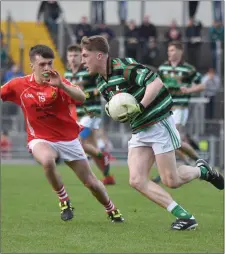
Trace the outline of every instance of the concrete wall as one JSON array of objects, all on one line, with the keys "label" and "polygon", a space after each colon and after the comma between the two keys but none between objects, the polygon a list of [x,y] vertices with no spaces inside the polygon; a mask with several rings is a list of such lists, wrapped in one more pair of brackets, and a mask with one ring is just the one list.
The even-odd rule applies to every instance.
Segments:
[{"label": "concrete wall", "polygon": [[[174,18],[177,19],[179,25],[183,24],[183,1],[164,1],[156,0],[154,1],[146,1],[145,14],[149,14],[153,23],[157,25],[168,25],[173,17]],[[5,20],[7,15],[7,11],[10,11],[16,21],[36,21],[37,12],[40,1],[17,1],[5,0],[1,2],[1,19]],[[82,1],[60,1],[60,3],[65,12],[66,18],[69,23],[77,23],[80,19],[83,14],[89,17],[90,11],[90,1]],[[197,14],[197,18],[201,20],[204,26],[210,26],[212,22],[212,18],[211,1],[200,1]],[[115,1],[106,1],[106,22],[109,24],[118,24],[117,7],[118,3]],[[141,1],[128,1],[128,19],[135,19],[139,24],[142,18],[141,15]]]}]

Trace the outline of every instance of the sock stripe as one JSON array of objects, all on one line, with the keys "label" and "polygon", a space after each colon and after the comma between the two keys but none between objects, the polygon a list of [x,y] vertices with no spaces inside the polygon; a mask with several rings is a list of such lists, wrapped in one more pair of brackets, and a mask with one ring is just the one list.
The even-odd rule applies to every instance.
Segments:
[{"label": "sock stripe", "polygon": [[62,188],[58,191],[56,191],[56,193],[61,203],[62,202],[69,200],[69,197],[63,185]]},{"label": "sock stripe", "polygon": [[104,206],[106,211],[106,212],[110,212],[116,209],[114,205],[111,200],[110,200],[108,204]]}]

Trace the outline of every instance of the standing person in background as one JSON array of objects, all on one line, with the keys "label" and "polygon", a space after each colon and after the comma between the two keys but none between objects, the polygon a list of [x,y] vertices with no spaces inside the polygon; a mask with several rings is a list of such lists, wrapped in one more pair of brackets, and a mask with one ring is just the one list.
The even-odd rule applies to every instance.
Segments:
[{"label": "standing person in background", "polygon": [[137,58],[138,49],[139,41],[139,31],[134,20],[130,20],[125,28],[125,45],[126,57]]},{"label": "standing person in background", "polygon": [[220,80],[219,76],[215,73],[215,69],[211,68],[210,67],[208,71],[203,77],[202,82],[205,86],[204,96],[208,98],[209,100],[205,107],[205,115],[206,119],[213,119],[214,117],[215,112],[216,94],[220,86],[221,81]]},{"label": "standing person in background", "polygon": [[[220,72],[219,68],[221,67],[217,65],[218,58],[218,52],[222,52],[223,53],[224,49],[223,50],[224,44],[224,27],[221,21],[215,21],[213,25],[209,29],[209,39],[211,43],[210,42],[212,57],[212,65],[213,67],[216,71],[218,73]],[[220,56],[222,61],[223,61],[223,54],[221,54]]]},{"label": "standing person in background", "polygon": [[92,29],[90,23],[89,25],[88,20],[86,16],[83,16],[81,19],[81,21],[76,27],[75,33],[77,41],[77,43],[80,43],[83,36],[90,36],[91,34]]},{"label": "standing person in background", "polygon": [[177,26],[177,23],[175,19],[173,19],[170,26],[166,32],[164,36],[166,40],[167,44],[168,47],[168,43],[172,41],[181,41],[182,37],[182,34],[180,30]]},{"label": "standing person in background", "polygon": [[115,184],[115,179],[110,173],[110,156],[109,152],[105,151],[101,151],[98,147],[97,138],[97,133],[100,128],[102,108],[101,103],[101,98],[96,86],[95,76],[90,76],[86,70],[81,64],[81,50],[80,46],[76,44],[68,46],[67,50],[67,54],[68,68],[64,75],[65,78],[69,80],[73,84],[79,86],[84,92],[86,95],[86,100],[84,104],[76,106],[77,114],[79,123],[84,127],[79,136],[83,147],[85,152],[93,158],[96,164],[102,173],[103,177],[102,182],[106,185],[111,184]]},{"label": "standing person in background", "polygon": [[200,21],[196,21],[194,18],[190,18],[188,25],[185,32],[186,34],[187,44],[187,48],[188,62],[198,68],[199,64],[200,55],[201,51],[202,38],[201,33],[202,29],[202,25]]},{"label": "standing person in background", "polygon": [[62,12],[62,11],[58,2],[59,1],[50,0],[52,1],[41,1],[38,12],[37,17],[37,22],[39,23],[41,19],[42,14],[43,16],[44,22],[48,29],[55,34],[57,33],[57,20],[60,16]]}]

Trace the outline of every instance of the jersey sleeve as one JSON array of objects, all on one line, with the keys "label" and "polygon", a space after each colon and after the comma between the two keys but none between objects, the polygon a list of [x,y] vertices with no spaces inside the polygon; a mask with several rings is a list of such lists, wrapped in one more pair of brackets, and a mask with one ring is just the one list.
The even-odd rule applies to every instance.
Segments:
[{"label": "jersey sleeve", "polygon": [[18,91],[18,86],[21,84],[18,84],[18,80],[16,79],[12,79],[1,87],[0,93],[1,95],[1,99],[4,101],[9,101],[13,102],[17,104],[20,104],[19,95],[17,89]]},{"label": "jersey sleeve", "polygon": [[[61,94],[64,95],[62,96],[66,98],[66,100],[68,103],[69,104],[81,105],[82,103],[79,101],[77,101],[73,99],[65,92],[61,89]],[[66,85],[75,87],[80,90],[80,87],[72,84],[72,83],[67,80],[68,79],[63,78],[62,81],[63,79],[64,84],[66,84]]]},{"label": "jersey sleeve", "polygon": [[147,67],[143,65],[139,64],[131,64],[127,66],[124,71],[124,78],[132,85],[145,86],[154,81],[158,76],[158,75],[159,74],[155,73]]},{"label": "jersey sleeve", "polygon": [[192,76],[192,83],[196,84],[200,84],[202,81],[202,75],[198,72],[195,71]]}]

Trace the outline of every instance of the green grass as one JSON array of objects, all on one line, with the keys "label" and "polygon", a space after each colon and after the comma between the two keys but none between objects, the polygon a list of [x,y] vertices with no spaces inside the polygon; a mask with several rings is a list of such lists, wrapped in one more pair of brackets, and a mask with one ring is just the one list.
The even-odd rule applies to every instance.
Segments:
[{"label": "green grass", "polygon": [[[62,166],[59,169],[64,181],[67,190],[75,207],[75,218],[71,221],[66,223],[61,221],[57,198],[45,179],[41,167],[37,165],[15,166],[2,165],[2,229],[2,253],[104,253],[154,253],[158,252],[171,253],[223,253],[223,243],[224,239],[223,222],[224,217],[223,210],[223,192],[217,190],[211,185],[205,182],[195,181],[176,190],[169,190],[177,202],[194,214],[198,221],[199,227],[196,231],[178,232],[171,231],[169,227],[175,218],[165,210],[159,207],[139,194],[128,185],[128,171],[126,167],[116,167],[112,169],[118,183],[116,186],[107,187],[109,194],[124,215],[126,222],[122,224],[114,224],[107,220],[104,210],[78,180],[68,167]],[[100,178],[100,173],[95,169],[96,174]]]}]

